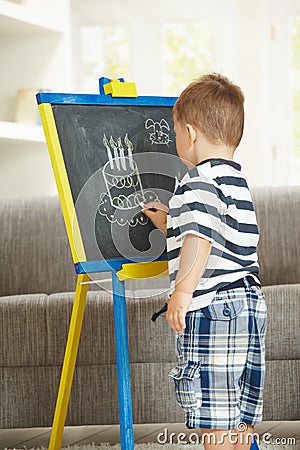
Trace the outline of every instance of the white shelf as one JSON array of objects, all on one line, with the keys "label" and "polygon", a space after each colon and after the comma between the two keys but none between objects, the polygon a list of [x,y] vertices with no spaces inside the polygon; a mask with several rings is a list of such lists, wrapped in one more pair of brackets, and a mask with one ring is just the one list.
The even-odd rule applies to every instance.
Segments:
[{"label": "white shelf", "polygon": [[14,4],[6,0],[0,0],[0,36],[32,35],[41,34],[57,33],[61,34],[64,32],[63,25],[51,23],[48,19],[20,5]]},{"label": "white shelf", "polygon": [[[71,25],[72,19],[71,0],[0,0],[0,50],[1,64],[0,113],[0,195],[9,197],[38,195],[52,195],[56,192],[55,183],[47,149],[44,132],[41,126],[31,125],[29,120],[32,116],[32,124],[38,123],[36,106],[34,95],[41,87],[54,90],[65,91],[72,90],[72,68]],[[21,121],[21,117],[18,113],[19,109],[17,91],[34,88],[32,95],[32,107],[28,104],[28,124],[14,121],[16,119]]]},{"label": "white shelf", "polygon": [[27,142],[38,143],[45,143],[45,138],[42,126],[29,125],[16,123],[14,122],[0,121],[0,143],[10,142],[21,143]]}]

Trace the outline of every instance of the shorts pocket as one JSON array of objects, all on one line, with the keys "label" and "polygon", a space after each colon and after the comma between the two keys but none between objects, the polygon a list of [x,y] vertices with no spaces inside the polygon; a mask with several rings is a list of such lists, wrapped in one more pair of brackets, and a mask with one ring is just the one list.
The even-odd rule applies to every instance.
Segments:
[{"label": "shorts pocket", "polygon": [[228,321],[235,318],[245,309],[246,305],[246,299],[244,296],[243,298],[239,297],[234,299],[227,298],[222,301],[219,300],[216,302],[213,301],[210,305],[201,309],[203,313],[208,319],[215,320]]},{"label": "shorts pocket", "polygon": [[201,381],[200,362],[187,361],[189,362],[182,364],[177,365],[170,373],[169,376],[173,378],[175,386],[175,392],[177,401],[179,404],[185,411],[190,412],[200,408],[202,402]]}]

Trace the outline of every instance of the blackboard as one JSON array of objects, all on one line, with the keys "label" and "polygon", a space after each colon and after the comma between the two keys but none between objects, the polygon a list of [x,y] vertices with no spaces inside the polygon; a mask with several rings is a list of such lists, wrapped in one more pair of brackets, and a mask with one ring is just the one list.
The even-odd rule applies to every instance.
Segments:
[{"label": "blackboard", "polygon": [[173,192],[177,180],[180,180],[186,171],[186,167],[177,156],[171,106],[80,104],[53,104],[52,109],[68,178],[87,261],[127,258],[133,261],[143,259],[155,259],[165,253],[165,237],[157,230],[141,211],[139,203],[158,200],[167,205]]}]

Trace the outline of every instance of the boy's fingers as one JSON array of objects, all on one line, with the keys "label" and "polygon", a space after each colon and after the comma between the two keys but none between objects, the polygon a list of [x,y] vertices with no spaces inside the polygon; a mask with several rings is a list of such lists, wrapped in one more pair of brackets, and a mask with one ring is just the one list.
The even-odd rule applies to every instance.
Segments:
[{"label": "boy's fingers", "polygon": [[168,210],[167,206],[159,202],[155,202],[153,201],[148,203],[147,203],[143,205],[143,209],[154,208],[162,211],[167,212]]},{"label": "boy's fingers", "polygon": [[167,319],[167,321],[170,326],[173,330],[173,331],[177,332],[176,327],[176,326],[173,313],[171,312],[169,313],[168,313],[166,317]]},{"label": "boy's fingers", "polygon": [[153,205],[149,203],[150,204],[144,204],[141,210],[144,214],[148,215],[152,215],[157,213],[159,210],[157,206],[154,207]]},{"label": "boy's fingers", "polygon": [[156,207],[158,206],[158,202],[151,202],[147,203],[144,203],[144,208],[155,207],[156,205]]},{"label": "boy's fingers", "polygon": [[158,211],[152,211],[148,209],[142,209],[141,211],[145,216],[149,217],[150,220],[155,219],[155,215],[156,216]]},{"label": "boy's fingers", "polygon": [[186,314],[185,312],[181,310],[179,313],[179,323],[182,330],[185,329],[185,318]]},{"label": "boy's fingers", "polygon": [[143,208],[142,208],[143,210],[147,209],[152,208],[158,209],[158,205],[154,205],[156,204],[153,202],[148,202],[150,203],[145,203],[143,204]]},{"label": "boy's fingers", "polygon": [[179,320],[178,319],[178,315],[176,311],[173,315],[173,328],[175,332],[179,332],[180,328]]},{"label": "boy's fingers", "polygon": [[167,313],[166,317],[169,324],[173,330],[177,333],[182,333],[185,328],[185,312],[181,310],[180,311],[176,311]]}]

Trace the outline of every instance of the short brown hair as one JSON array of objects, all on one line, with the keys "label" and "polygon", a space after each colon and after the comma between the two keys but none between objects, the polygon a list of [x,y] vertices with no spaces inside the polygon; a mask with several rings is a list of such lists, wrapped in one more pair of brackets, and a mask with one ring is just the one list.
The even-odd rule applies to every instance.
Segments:
[{"label": "short brown hair", "polygon": [[244,125],[244,96],[240,88],[223,75],[212,73],[203,76],[190,84],[181,94],[175,104],[173,110],[173,114],[180,123],[190,123],[199,129],[212,144],[224,144],[228,146],[236,148],[242,137]]}]

